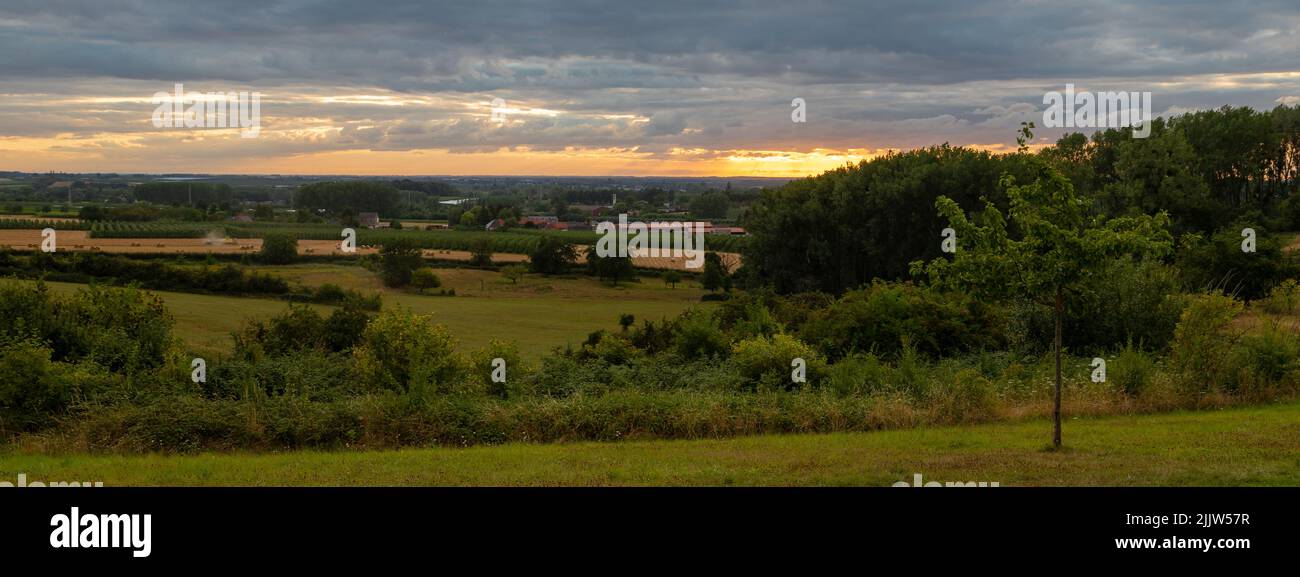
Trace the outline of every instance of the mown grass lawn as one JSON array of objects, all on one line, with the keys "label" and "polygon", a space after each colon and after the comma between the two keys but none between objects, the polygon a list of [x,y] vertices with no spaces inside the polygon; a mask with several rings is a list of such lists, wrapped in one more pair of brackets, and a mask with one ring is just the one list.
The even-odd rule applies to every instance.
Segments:
[{"label": "mown grass lawn", "polygon": [[1067,420],[1064,451],[1046,451],[1051,426],[1045,421],[849,434],[769,436],[693,441],[658,441],[419,449],[377,452],[295,452],[275,454],[231,454],[116,456],[0,454],[0,478],[14,483],[19,472],[34,480],[90,480],[112,485],[536,485],[846,485],[887,486],[921,473],[927,481],[997,481],[1003,486],[1072,485],[1149,486],[1262,485],[1300,485],[1300,403],[1217,411]]}]

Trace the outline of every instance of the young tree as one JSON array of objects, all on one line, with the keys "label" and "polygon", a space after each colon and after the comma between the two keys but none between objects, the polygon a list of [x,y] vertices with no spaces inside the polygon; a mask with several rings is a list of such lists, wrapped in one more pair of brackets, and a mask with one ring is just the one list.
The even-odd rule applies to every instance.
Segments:
[{"label": "young tree", "polygon": [[408,240],[402,239],[397,239],[384,245],[380,251],[380,261],[384,285],[391,287],[401,287],[410,284],[413,272],[423,266],[424,262],[420,248]]},{"label": "young tree", "polygon": [[666,284],[675,289],[675,286],[682,281],[682,276],[680,272],[676,270],[668,270],[663,273],[662,277],[665,283]]},{"label": "young tree", "polygon": [[527,270],[526,266],[515,264],[517,265],[510,265],[502,268],[501,271],[502,276],[511,281],[512,284],[517,284],[519,279],[523,277]]},{"label": "young tree", "polygon": [[615,287],[621,278],[631,278],[635,273],[634,266],[630,257],[602,257],[598,255],[594,247],[589,247],[587,253],[587,263],[589,272],[604,280],[610,280]]},{"label": "young tree", "polygon": [[422,295],[426,289],[437,288],[441,286],[441,280],[431,267],[423,267],[414,271],[411,276],[411,283]]},{"label": "young tree", "polygon": [[492,251],[490,242],[484,238],[474,240],[471,246],[471,253],[470,264],[476,266],[490,266],[492,263]]},{"label": "young tree", "polygon": [[549,275],[561,273],[576,261],[576,251],[572,245],[557,237],[543,235],[530,256],[530,265],[533,272]]},{"label": "young tree", "polygon": [[951,259],[941,257],[928,262],[914,261],[911,266],[913,276],[927,276],[936,286],[969,290],[986,298],[1011,297],[1027,298],[1052,307],[1055,319],[1054,353],[1055,357],[1054,447],[1061,446],[1061,348],[1062,320],[1067,300],[1081,287],[1083,281],[1095,275],[1113,259],[1123,256],[1164,255],[1171,249],[1172,239],[1168,231],[1169,219],[1166,213],[1108,220],[1090,213],[1091,200],[1077,197],[1070,180],[1045,163],[1039,162],[1037,179],[1030,185],[1016,185],[1013,177],[1005,176],[1000,180],[1010,202],[1009,217],[1016,234],[1010,234],[1002,213],[986,198],[983,212],[971,220],[953,200],[942,196],[935,202],[939,213],[956,233],[957,249]]},{"label": "young tree", "polygon": [[626,313],[620,315],[619,322],[623,332],[626,332],[630,326],[634,324],[635,320],[635,315]]},{"label": "young tree", "polygon": [[701,281],[703,288],[709,291],[716,291],[721,289],[730,291],[731,286],[730,279],[721,258],[717,253],[710,252],[705,254],[705,263]]}]

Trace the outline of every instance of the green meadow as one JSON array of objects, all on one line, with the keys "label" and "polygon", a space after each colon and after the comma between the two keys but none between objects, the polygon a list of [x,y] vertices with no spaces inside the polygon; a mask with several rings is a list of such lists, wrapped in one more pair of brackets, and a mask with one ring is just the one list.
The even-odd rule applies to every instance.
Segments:
[{"label": "green meadow", "polygon": [[969,426],[819,435],[775,435],[709,440],[515,444],[461,448],[442,447],[368,452],[211,453],[192,455],[44,455],[16,452],[0,456],[0,480],[14,482],[20,472],[30,480],[65,481],[101,481],[107,486],[175,485],[186,486],[522,485],[547,486],[666,485],[888,486],[921,473],[925,481],[996,481],[1002,486],[1232,486],[1300,484],[1300,402],[1219,411],[1070,419],[1065,428],[1066,447],[1058,452],[1045,448],[1051,423],[1042,419]]},{"label": "green meadow", "polygon": [[[457,296],[437,296],[385,289],[373,273],[360,267],[343,265],[296,265],[279,267],[255,267],[260,272],[269,272],[312,287],[327,282],[383,295],[385,307],[403,307],[420,314],[431,314],[434,321],[447,326],[465,351],[481,347],[493,339],[516,341],[524,355],[538,357],[557,346],[581,343],[593,330],[620,330],[618,321],[621,314],[633,314],[639,322],[673,317],[692,306],[708,306],[699,302],[702,291],[682,285],[672,289],[654,278],[613,288],[589,278],[546,278],[529,276],[514,285],[496,273],[476,270],[440,269],[444,290],[455,289]],[[264,319],[283,313],[290,305],[284,300],[157,291],[175,320],[175,332],[194,353],[215,356],[228,353],[232,344],[229,334],[249,319]],[[50,282],[51,289],[70,293],[85,285]],[[324,311],[331,307],[312,305]]]}]

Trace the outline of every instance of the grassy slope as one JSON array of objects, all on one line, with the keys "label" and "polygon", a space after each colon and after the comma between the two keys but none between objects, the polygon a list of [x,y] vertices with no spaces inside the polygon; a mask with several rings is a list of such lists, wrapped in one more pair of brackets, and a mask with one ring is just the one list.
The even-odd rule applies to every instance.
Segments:
[{"label": "grassy slope", "polygon": [[700,441],[663,441],[422,449],[385,452],[298,452],[279,454],[210,454],[191,456],[84,456],[0,455],[0,478],[14,483],[20,471],[37,480],[101,480],[107,485],[851,485],[886,486],[921,472],[928,481],[998,481],[1004,486],[1051,485],[1300,485],[1300,402],[1272,406],[1209,412],[1070,420],[1065,426],[1066,451],[1044,451],[1051,427],[1045,421],[851,434],[772,436]]},{"label": "grassy slope", "polygon": [[[422,314],[432,314],[436,322],[446,325],[465,350],[481,347],[493,338],[516,341],[525,355],[539,356],[555,346],[582,342],[590,332],[600,329],[619,330],[618,319],[621,313],[633,313],[638,320],[674,317],[689,306],[698,305],[698,292],[682,288],[675,291],[659,288],[659,281],[646,280],[647,287],[620,289],[589,286],[595,281],[562,279],[544,285],[532,279],[524,288],[499,286],[482,296],[437,297],[398,292],[385,292],[385,307],[402,306]],[[283,300],[205,295],[158,291],[176,320],[176,333],[196,353],[212,357],[228,352],[231,345],[230,334],[249,318],[267,318],[283,312],[289,305]],[[367,278],[353,271],[316,271],[337,283],[351,275],[355,282],[341,282],[345,285],[363,284]],[[456,279],[458,284],[491,287],[486,280],[481,283],[471,275]],[[51,282],[52,290],[75,291],[83,285]],[[326,313],[330,307],[317,307]]]}]

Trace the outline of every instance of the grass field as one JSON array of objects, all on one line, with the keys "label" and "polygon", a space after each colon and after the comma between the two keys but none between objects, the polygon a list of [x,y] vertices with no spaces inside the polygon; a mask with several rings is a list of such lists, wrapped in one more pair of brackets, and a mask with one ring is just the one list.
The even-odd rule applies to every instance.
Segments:
[{"label": "grass field", "polygon": [[[535,357],[547,352],[553,347],[579,343],[597,329],[619,330],[619,314],[631,313],[639,320],[673,317],[690,306],[698,305],[698,293],[680,288],[670,297],[646,298],[645,293],[659,289],[606,289],[601,298],[571,298],[564,296],[571,291],[599,291],[599,288],[581,288],[587,279],[573,279],[574,288],[566,290],[560,278],[561,288],[527,295],[486,298],[471,296],[442,297],[403,293],[385,293],[385,307],[403,306],[421,314],[432,314],[435,321],[448,327],[464,351],[482,347],[492,338],[517,342],[523,355]],[[267,318],[284,312],[290,306],[283,300],[206,295],[157,291],[176,320],[175,333],[196,353],[214,358],[220,354],[228,354],[232,345],[230,334],[250,318]],[[50,282],[52,290],[72,292],[85,285]],[[479,285],[470,276],[464,283]],[[344,278],[341,273],[330,277],[336,280]],[[320,306],[319,310],[326,312],[331,308]],[[656,286],[658,281],[646,281]]]},{"label": "grass field", "polygon": [[1070,485],[1165,486],[1300,485],[1300,402],[1232,410],[1069,420],[1065,429],[1066,449],[1056,452],[1045,449],[1051,425],[1045,421],[849,434],[766,436],[719,440],[624,442],[425,449],[379,452],[298,452],[275,454],[206,454],[191,456],[56,456],[17,454],[0,455],[0,479],[14,482],[19,472],[34,480],[97,480],[109,485],[845,485],[887,486],[919,474],[931,481],[995,481],[1004,486]]},{"label": "grass field", "polygon": [[[476,269],[439,268],[435,270],[443,284],[441,290],[452,289],[460,296],[495,297],[577,298],[599,300],[648,300],[698,303],[704,292],[695,278],[688,277],[673,288],[657,278],[645,277],[639,282],[623,282],[616,288],[587,276],[561,277],[545,277],[538,275],[527,275],[516,283],[512,283],[497,272]],[[292,283],[314,286],[330,283],[355,290],[384,293],[385,300],[392,296],[422,298],[405,290],[394,290],[384,287],[378,275],[362,267],[344,264],[297,264],[280,266],[257,266],[254,270],[279,276]]]}]

